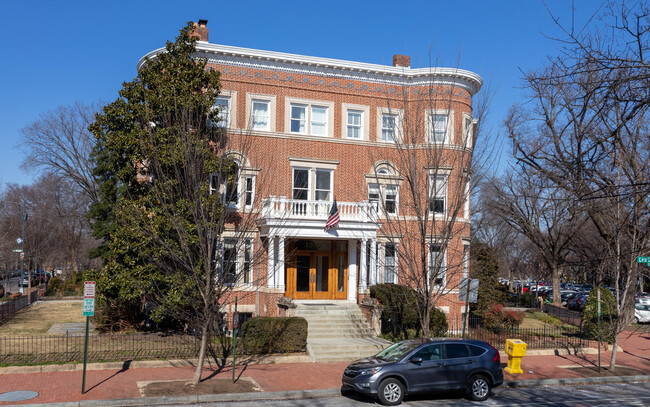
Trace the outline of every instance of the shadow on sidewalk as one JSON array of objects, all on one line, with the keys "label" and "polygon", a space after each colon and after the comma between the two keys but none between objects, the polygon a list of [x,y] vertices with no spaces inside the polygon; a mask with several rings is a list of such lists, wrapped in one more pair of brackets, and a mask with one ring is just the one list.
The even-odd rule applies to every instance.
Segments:
[{"label": "shadow on sidewalk", "polygon": [[129,360],[124,362],[122,368],[118,371],[113,374],[100,382],[94,385],[85,391],[85,394],[116,376],[121,373],[126,372],[130,367],[132,361],[130,360]]}]

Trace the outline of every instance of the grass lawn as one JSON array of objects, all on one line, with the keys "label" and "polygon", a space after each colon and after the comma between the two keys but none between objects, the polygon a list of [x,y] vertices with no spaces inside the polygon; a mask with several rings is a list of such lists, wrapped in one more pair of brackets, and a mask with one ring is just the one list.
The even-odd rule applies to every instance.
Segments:
[{"label": "grass lawn", "polygon": [[567,324],[557,318],[547,314],[537,311],[535,312],[527,312],[524,319],[522,324],[518,327],[528,329],[557,328],[565,327],[566,328],[575,328],[573,325]]},{"label": "grass lawn", "polygon": [[85,318],[82,312],[82,301],[64,302],[42,301],[21,310],[10,318],[0,323],[0,337],[17,336],[38,336],[45,335],[48,329],[55,323],[85,323]]}]

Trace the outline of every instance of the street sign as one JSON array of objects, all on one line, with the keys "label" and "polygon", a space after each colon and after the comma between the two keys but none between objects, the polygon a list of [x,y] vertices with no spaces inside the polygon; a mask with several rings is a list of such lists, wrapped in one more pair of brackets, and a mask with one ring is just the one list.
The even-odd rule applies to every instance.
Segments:
[{"label": "street sign", "polygon": [[650,263],[650,257],[644,257],[641,256],[637,257],[637,263],[646,263],[646,264]]},{"label": "street sign", "polygon": [[23,243],[23,239],[21,238],[17,238],[16,241],[17,244],[19,245]]},{"label": "street sign", "polygon": [[94,306],[95,302],[94,298],[84,298],[83,303],[83,316],[94,316]]},{"label": "street sign", "polygon": [[93,281],[88,281],[84,283],[84,293],[83,312],[83,316],[94,316],[95,295],[95,291],[96,283]]},{"label": "street sign", "polygon": [[12,252],[22,253],[23,252],[22,249],[13,249]]},{"label": "street sign", "polygon": [[84,298],[93,298],[94,300],[95,294],[95,289],[96,283],[93,281],[88,281],[84,283]]}]

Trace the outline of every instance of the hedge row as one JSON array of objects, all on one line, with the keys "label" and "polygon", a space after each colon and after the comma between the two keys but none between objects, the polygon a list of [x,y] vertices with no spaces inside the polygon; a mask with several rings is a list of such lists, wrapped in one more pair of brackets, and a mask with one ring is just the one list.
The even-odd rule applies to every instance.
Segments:
[{"label": "hedge row", "polygon": [[307,322],[304,318],[296,317],[254,317],[243,324],[242,329],[242,333],[244,352],[251,354],[258,354],[281,353],[303,352],[306,348],[308,326]]}]

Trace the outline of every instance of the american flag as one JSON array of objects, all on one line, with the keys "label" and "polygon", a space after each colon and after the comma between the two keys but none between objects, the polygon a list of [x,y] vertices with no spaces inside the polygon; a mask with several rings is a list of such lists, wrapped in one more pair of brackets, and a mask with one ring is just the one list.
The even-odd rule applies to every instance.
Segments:
[{"label": "american flag", "polygon": [[325,227],[325,231],[330,230],[328,229],[335,228],[338,224],[340,219],[336,199],[335,199],[332,205]]}]

